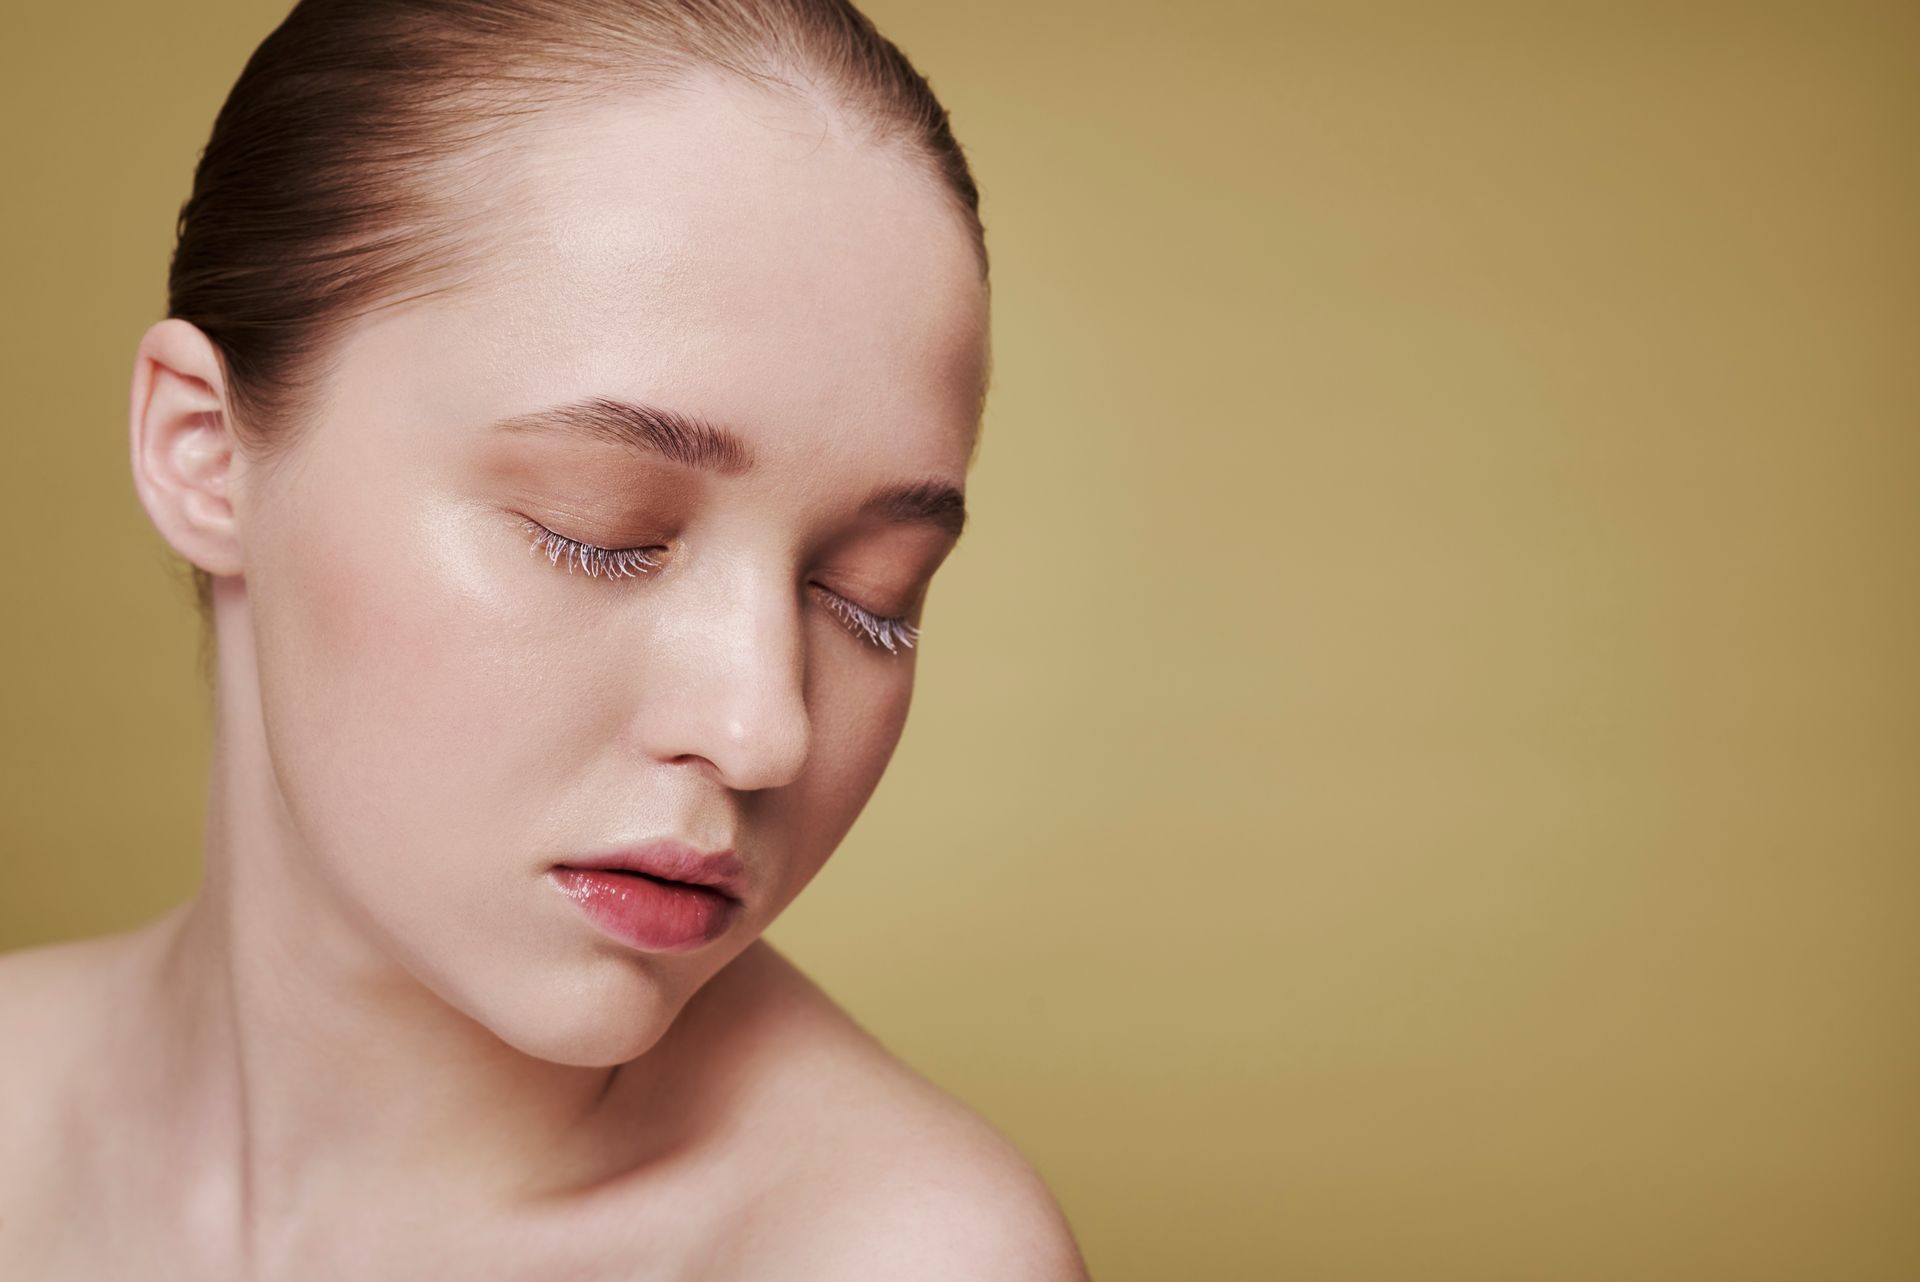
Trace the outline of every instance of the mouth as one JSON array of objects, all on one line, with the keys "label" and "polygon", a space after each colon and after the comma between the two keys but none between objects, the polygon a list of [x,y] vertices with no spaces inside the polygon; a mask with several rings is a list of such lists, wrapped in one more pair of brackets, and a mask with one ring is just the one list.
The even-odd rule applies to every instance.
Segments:
[{"label": "mouth", "polygon": [[710,894],[722,898],[732,898],[719,888],[699,883],[675,880],[634,869],[621,868],[588,869],[562,864],[560,868],[575,871],[593,871],[612,876],[637,879],[668,887],[676,887]]},{"label": "mouth", "polygon": [[682,952],[703,947],[726,933],[742,914],[742,902],[717,887],[673,878],[630,867],[595,867],[562,864],[552,867],[547,877],[600,931],[645,952]]},{"label": "mouth", "polygon": [[744,903],[748,886],[747,868],[732,848],[705,850],[674,838],[658,838],[625,848],[573,856],[555,865],[555,871],[564,874],[606,874],[609,884],[617,886],[643,882],[666,888],[694,892],[736,904]]}]

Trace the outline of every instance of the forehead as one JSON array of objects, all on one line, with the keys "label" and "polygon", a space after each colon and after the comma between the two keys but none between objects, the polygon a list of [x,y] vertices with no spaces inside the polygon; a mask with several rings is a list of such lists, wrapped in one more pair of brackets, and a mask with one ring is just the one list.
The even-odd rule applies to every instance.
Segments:
[{"label": "forehead", "polygon": [[750,438],[770,463],[816,456],[821,449],[887,453],[903,466],[965,471],[985,373],[987,303],[971,236],[926,165],[855,139],[822,111],[716,76],[701,76],[676,90],[551,110],[453,184],[469,235],[483,250],[456,290],[364,328],[358,358],[385,365],[436,407],[495,417],[581,396],[633,396],[724,422]]}]

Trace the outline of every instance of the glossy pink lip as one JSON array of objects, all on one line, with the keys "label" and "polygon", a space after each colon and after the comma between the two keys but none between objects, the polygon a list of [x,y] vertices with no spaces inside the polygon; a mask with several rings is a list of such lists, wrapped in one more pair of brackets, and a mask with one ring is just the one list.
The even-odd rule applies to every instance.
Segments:
[{"label": "glossy pink lip", "polygon": [[745,866],[730,848],[705,853],[690,844],[662,837],[625,850],[567,858],[557,867],[584,870],[627,870],[666,880],[707,887],[737,902],[744,900]]},{"label": "glossy pink lip", "polygon": [[743,907],[744,867],[730,850],[705,853],[678,841],[658,840],[628,850],[575,858],[550,869],[548,876],[602,932],[645,952],[680,952],[696,949],[724,934]]}]

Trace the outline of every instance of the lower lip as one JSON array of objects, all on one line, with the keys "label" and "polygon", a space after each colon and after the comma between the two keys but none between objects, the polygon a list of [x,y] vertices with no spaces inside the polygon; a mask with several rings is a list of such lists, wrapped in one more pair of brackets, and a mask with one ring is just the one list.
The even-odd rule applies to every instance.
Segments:
[{"label": "lower lip", "polygon": [[574,901],[588,918],[607,935],[646,952],[682,952],[701,947],[726,931],[740,905],[718,892],[679,883],[663,883],[628,873],[558,867],[549,874],[562,892]]}]

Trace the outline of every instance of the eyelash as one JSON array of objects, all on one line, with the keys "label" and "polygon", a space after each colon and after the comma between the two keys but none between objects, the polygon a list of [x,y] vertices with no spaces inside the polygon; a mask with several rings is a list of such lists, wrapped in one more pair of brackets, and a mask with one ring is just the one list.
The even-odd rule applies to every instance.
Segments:
[{"label": "eyelash", "polygon": [[[564,556],[570,574],[576,561],[589,576],[632,577],[660,567],[662,563],[643,548],[607,549],[566,537],[528,518],[521,524],[532,536],[529,553],[543,554],[556,567]],[[878,616],[835,593],[822,588],[828,608],[843,623],[874,646],[898,655],[897,646],[914,647],[921,630],[903,618]]]}]

